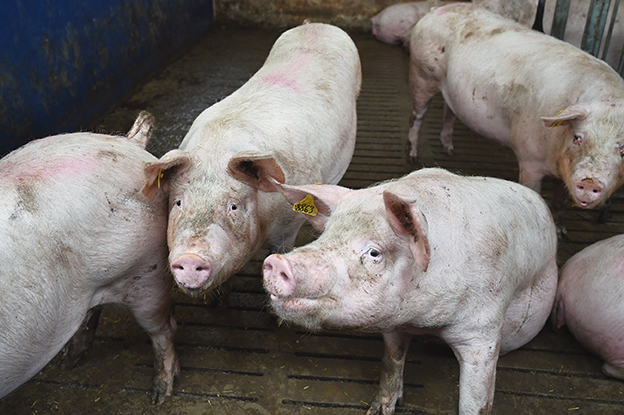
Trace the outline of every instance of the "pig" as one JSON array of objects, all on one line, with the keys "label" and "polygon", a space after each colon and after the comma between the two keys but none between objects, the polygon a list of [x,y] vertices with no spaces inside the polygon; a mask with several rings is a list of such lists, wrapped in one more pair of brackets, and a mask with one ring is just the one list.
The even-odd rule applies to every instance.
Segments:
[{"label": "pig", "polygon": [[342,29],[326,24],[306,23],[282,33],[274,44],[263,66],[237,91],[204,111],[194,122],[178,149],[166,153],[159,161],[147,164],[145,168],[146,183],[143,192],[149,197],[158,185],[165,186],[170,194],[170,209],[168,229],[169,261],[175,280],[182,290],[191,295],[209,292],[230,277],[248,261],[257,249],[264,245],[274,252],[291,250],[296,236],[305,219],[295,212],[281,195],[267,191],[263,178],[268,177],[290,184],[317,182],[335,184],[341,179],[352,157],[356,133],[356,104],[361,82],[361,70],[358,52],[351,38]]},{"label": "pig", "polygon": [[[428,0],[423,1],[394,4],[385,8],[371,19],[372,34],[381,42],[389,44],[401,44],[409,49],[411,32],[415,24],[434,7],[438,7],[454,3],[450,1]],[[474,0],[473,3],[506,17],[519,22],[529,27],[534,23],[538,4],[538,0]],[[552,13],[550,17],[552,22]]]},{"label": "pig", "polygon": [[[433,7],[443,6],[453,2],[436,0],[416,2],[400,3],[389,6],[376,15],[371,19],[372,33],[376,38],[382,42],[390,44],[401,44],[409,49],[411,31],[416,23]],[[474,0],[472,3],[529,27],[550,34],[554,17],[556,1],[549,1],[542,5],[542,15],[539,14],[540,6],[540,0]],[[563,40],[577,47],[581,46],[591,0],[571,0]],[[613,68],[617,71],[624,41],[624,25],[620,22],[624,21],[624,8],[618,8],[615,23],[606,55],[604,51],[608,29],[604,31],[599,57],[607,62]],[[607,15],[607,29],[611,21],[612,8]]]},{"label": "pig", "polygon": [[436,9],[424,17],[413,30],[410,61],[410,83],[413,105],[413,123],[409,132],[409,157],[413,162],[416,158],[419,131],[430,101],[437,92],[441,91],[447,107],[440,138],[446,151],[453,154],[452,123],[455,115],[470,129],[514,150],[519,163],[519,182],[540,193],[542,177],[552,176],[562,179],[576,204],[587,209],[597,206],[624,182],[624,80],[604,62],[566,43],[529,29],[470,4],[455,4]]},{"label": "pig", "polygon": [[[107,303],[124,304],[150,336],[155,354],[155,374],[152,401],[160,405],[172,392],[173,380],[179,369],[173,343],[176,322],[172,314],[171,290],[174,283],[167,262],[166,234],[168,198],[161,189],[150,200],[141,193],[144,182],[143,164],[158,160],[144,149],[152,129],[152,116],[142,112],[126,138],[85,132],[53,136],[33,141],[0,159],[0,188],[3,196],[0,201],[0,293],[0,398],[8,394],[36,374],[55,356],[80,328],[88,325],[95,306]],[[78,332],[68,357],[74,362],[88,346],[83,343],[93,338]]]},{"label": "pig", "polygon": [[551,310],[557,286],[556,248],[557,240],[555,226],[547,205],[537,193],[519,184],[493,178],[459,176],[438,168],[427,168],[369,188],[357,190],[328,185],[288,186],[272,181],[298,211],[306,212],[310,221],[323,232],[316,241],[285,254],[272,254],[263,261],[264,286],[269,295],[272,308],[279,318],[311,329],[346,329],[381,332],[385,343],[379,392],[367,414],[393,414],[395,406],[403,397],[402,376],[406,354],[412,334],[438,336],[452,348],[460,364],[459,414],[489,414],[493,397],[497,357],[529,342],[543,327]]},{"label": "pig", "polygon": [[[431,1],[417,1],[419,2],[398,3],[387,7],[371,19],[372,33],[379,41],[389,44],[401,44],[408,48],[411,31],[413,27],[424,15],[428,13],[435,3]],[[445,4],[451,3],[449,2],[442,2]]]},{"label": "pig", "polygon": [[608,376],[624,379],[624,323],[622,319],[624,312],[624,304],[622,300],[624,293],[624,235],[618,235],[593,244],[578,252],[566,262],[561,271],[560,279],[553,310],[552,319],[558,329],[566,325],[579,343],[593,353],[605,360],[602,370]]}]

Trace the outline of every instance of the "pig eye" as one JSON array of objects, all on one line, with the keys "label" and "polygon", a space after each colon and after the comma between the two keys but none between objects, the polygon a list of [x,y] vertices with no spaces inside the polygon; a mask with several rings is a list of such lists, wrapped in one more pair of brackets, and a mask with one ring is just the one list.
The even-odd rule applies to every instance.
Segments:
[{"label": "pig eye", "polygon": [[233,202],[229,202],[231,203],[228,203],[228,211],[229,213],[236,212],[240,208],[238,204]]},{"label": "pig eye", "polygon": [[372,247],[366,251],[365,255],[366,255],[372,260],[376,263],[378,263],[382,258],[382,253],[379,249]]},{"label": "pig eye", "polygon": [[582,135],[579,134],[575,134],[572,141],[574,145],[580,145],[582,143],[583,139]]},{"label": "pig eye", "polygon": [[620,145],[619,150],[620,156],[624,158],[624,144],[622,145]]}]

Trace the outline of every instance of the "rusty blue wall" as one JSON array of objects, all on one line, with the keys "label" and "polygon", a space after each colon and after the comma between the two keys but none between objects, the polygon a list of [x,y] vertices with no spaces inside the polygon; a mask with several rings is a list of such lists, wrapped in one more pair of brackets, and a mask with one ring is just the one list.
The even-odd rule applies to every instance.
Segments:
[{"label": "rusty blue wall", "polygon": [[213,18],[212,0],[3,0],[0,15],[0,151],[10,150],[32,139],[62,132],[70,132],[86,128],[115,103],[129,94],[140,82],[178,54],[185,46],[194,41],[211,25]]}]

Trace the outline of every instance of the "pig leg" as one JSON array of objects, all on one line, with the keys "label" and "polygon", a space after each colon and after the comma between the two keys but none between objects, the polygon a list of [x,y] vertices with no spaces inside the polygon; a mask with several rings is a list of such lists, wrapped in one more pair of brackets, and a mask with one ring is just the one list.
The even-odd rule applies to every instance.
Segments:
[{"label": "pig leg", "polygon": [[[177,327],[173,314],[173,305],[171,297],[172,280],[170,277],[152,278],[146,276],[136,283],[135,288],[139,295],[126,297],[124,303],[130,310],[139,324],[150,335],[155,355],[155,369],[156,373],[152,398],[152,403],[159,405],[164,402],[166,396],[172,395],[174,377],[178,375],[179,371],[178,361],[174,348],[173,338]],[[144,300],[149,297],[149,301]]]},{"label": "pig leg", "polygon": [[541,189],[541,182],[544,176],[538,167],[532,166],[530,163],[519,161],[519,183],[535,191],[540,195]]},{"label": "pig leg", "polygon": [[89,310],[83,322],[78,330],[65,346],[63,355],[59,364],[65,369],[71,369],[77,366],[78,363],[87,351],[91,349],[99,321],[100,316],[102,309],[100,305]]},{"label": "pig leg", "polygon": [[412,99],[413,111],[412,117],[413,119],[409,132],[407,147],[409,150],[408,155],[408,159],[411,163],[415,163],[417,158],[418,137],[424,119],[428,110],[431,101],[435,95],[439,90],[439,85],[437,81],[426,74],[419,64],[412,62],[410,66],[410,87]]},{"label": "pig leg", "polygon": [[387,415],[394,414],[395,404],[402,405],[403,399],[403,373],[406,355],[411,339],[411,335],[407,333],[399,331],[383,333],[385,348],[382,363],[380,385],[380,391],[368,411],[366,415]]},{"label": "pig leg", "polygon": [[454,149],[452,141],[453,129],[453,123],[455,119],[455,115],[448,105],[445,100],[443,110],[443,120],[440,138],[440,140],[446,153],[450,156],[454,156]]},{"label": "pig leg", "polygon": [[460,370],[459,415],[476,414],[485,415],[490,413],[494,394],[496,366],[499,354],[500,344],[500,330],[497,335],[493,333],[484,333],[470,338],[469,342],[451,345],[459,362]]}]

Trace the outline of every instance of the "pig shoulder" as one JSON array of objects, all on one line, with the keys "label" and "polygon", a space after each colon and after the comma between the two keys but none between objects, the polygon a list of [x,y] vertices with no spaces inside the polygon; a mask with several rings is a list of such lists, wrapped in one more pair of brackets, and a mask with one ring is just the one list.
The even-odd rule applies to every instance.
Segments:
[{"label": "pig shoulder", "polygon": [[[473,265],[480,260],[492,265],[491,270],[499,270],[504,267],[542,267],[556,254],[556,231],[552,217],[544,200],[535,192],[519,184],[503,180],[483,177],[464,177],[452,174],[441,169],[423,169],[407,176],[405,183],[411,189],[411,194],[422,198],[422,211],[428,224],[432,252],[437,252],[438,258],[444,259],[439,264],[443,269],[449,263],[455,263],[460,268],[466,265],[466,257]],[[463,245],[459,250],[452,246],[459,243]],[[435,264],[433,256],[430,263]]]}]

